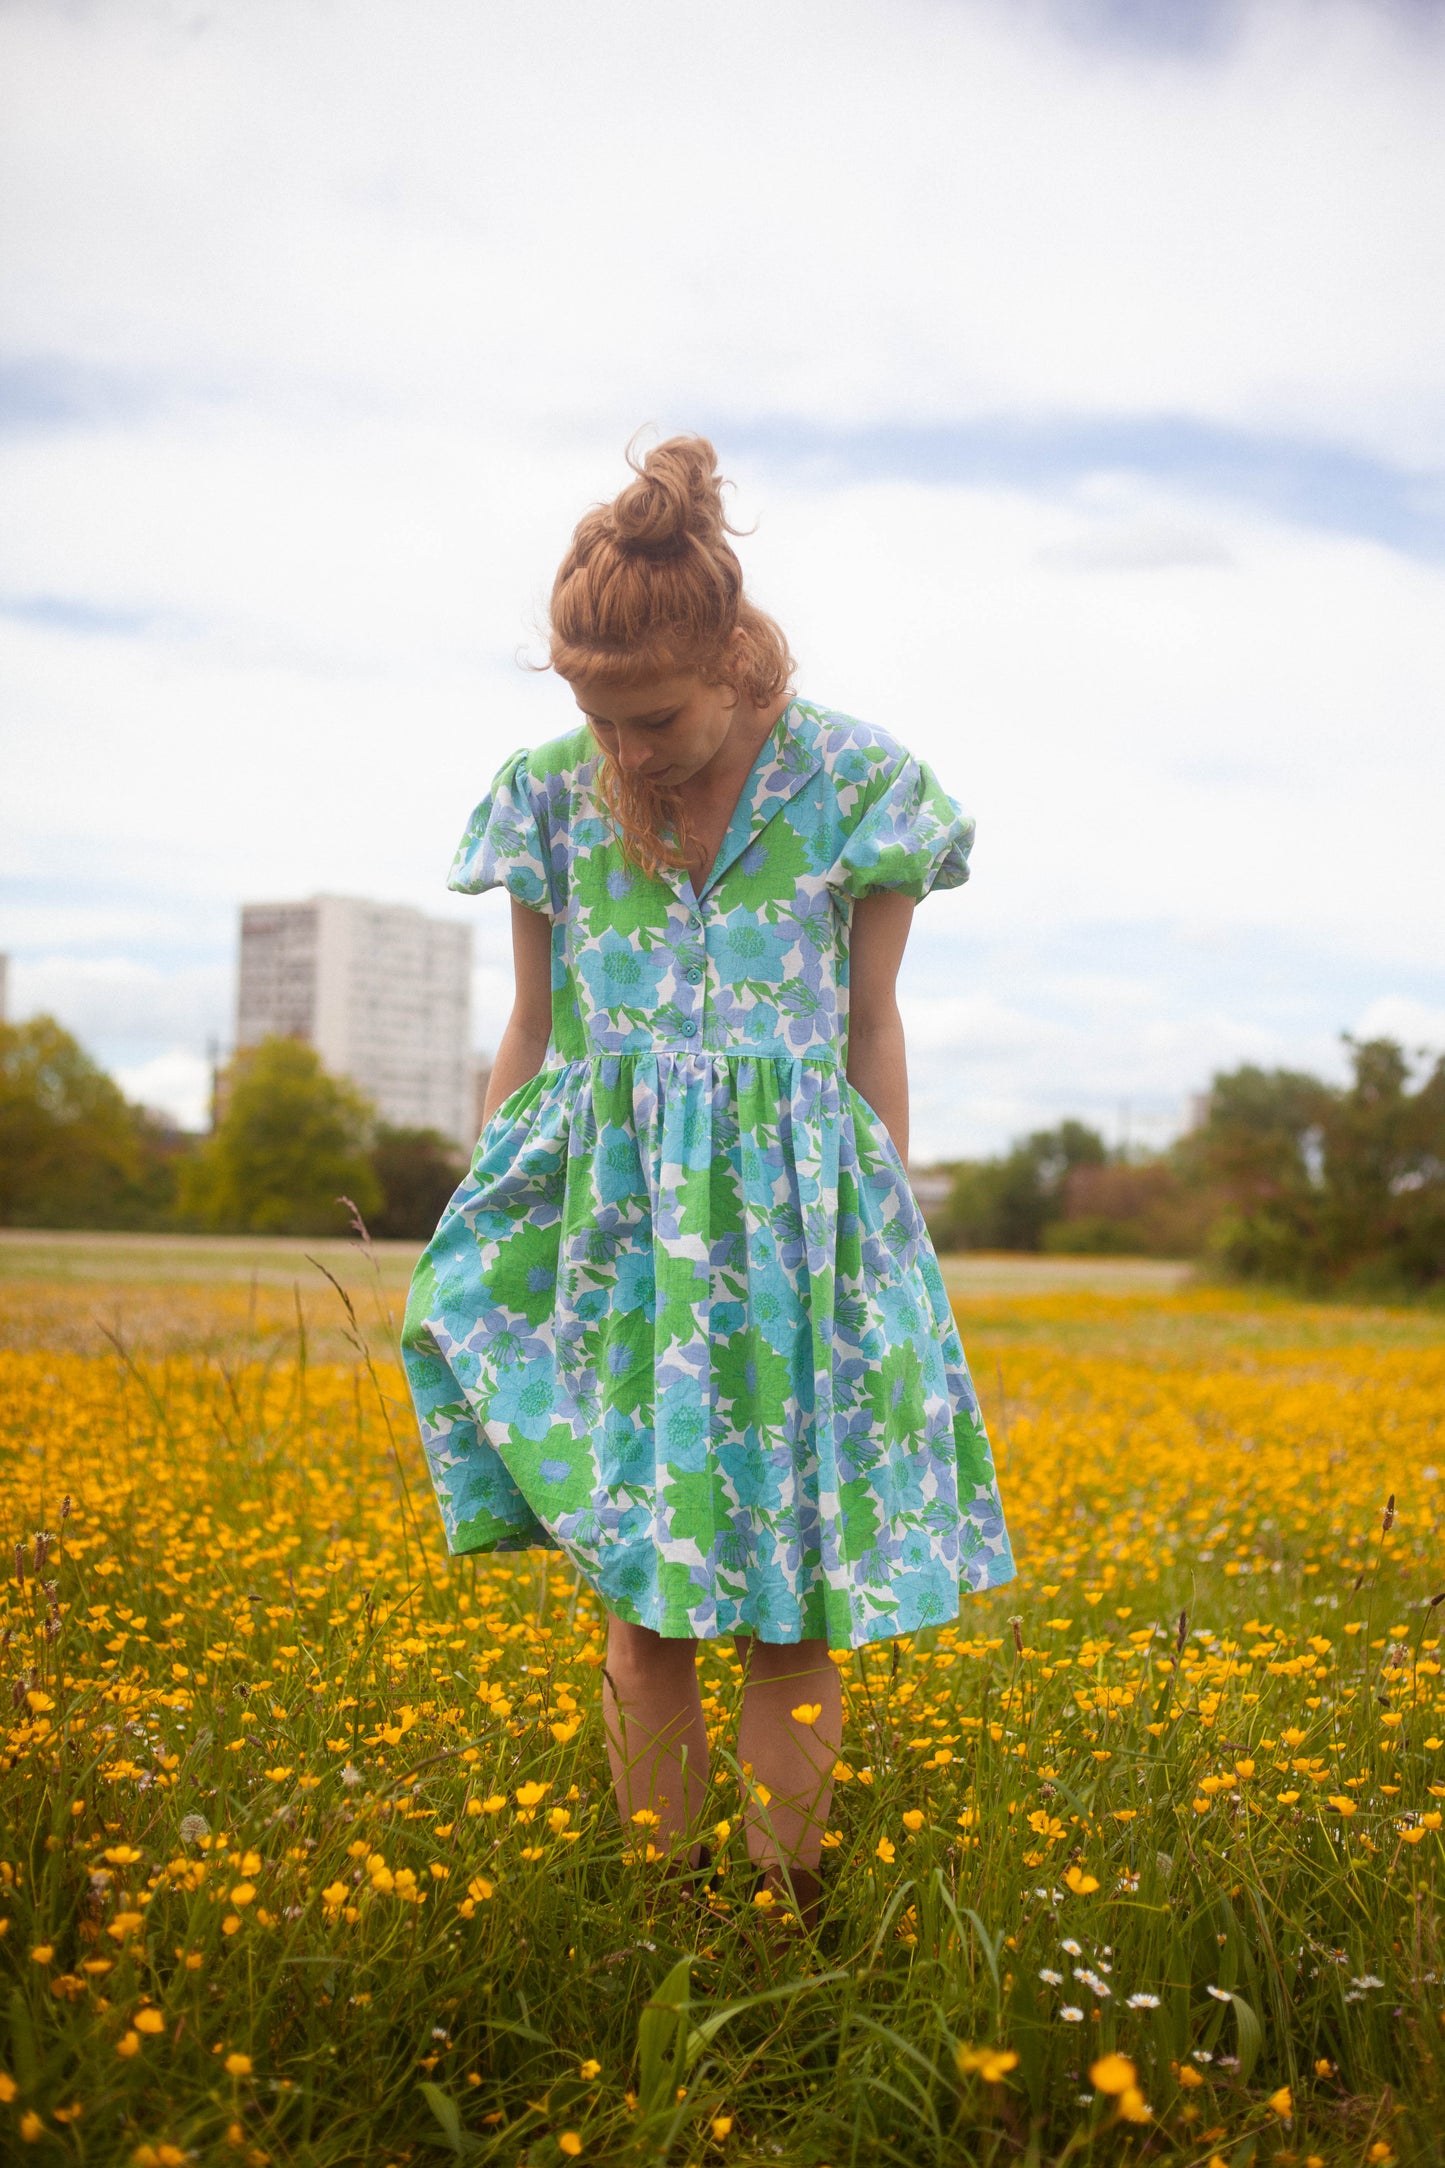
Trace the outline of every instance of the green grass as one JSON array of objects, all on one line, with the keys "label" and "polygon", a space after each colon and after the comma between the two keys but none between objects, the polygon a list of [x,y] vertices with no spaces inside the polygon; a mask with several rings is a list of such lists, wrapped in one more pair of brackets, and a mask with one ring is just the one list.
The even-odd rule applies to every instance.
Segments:
[{"label": "green grass", "polygon": [[[848,1714],[817,1943],[753,1910],[737,1835],[720,1843],[725,1886],[711,1902],[665,1881],[615,1821],[595,1699],[604,1614],[557,1556],[447,1562],[394,1371],[362,1362],[343,1315],[320,1361],[309,1291],[304,1361],[285,1277],[272,1245],[253,1246],[233,1285],[143,1286],[133,1349],[64,1333],[79,1278],[11,1283],[11,1352],[0,1355],[0,1496],[27,1565],[2,1614],[9,1732],[0,1759],[0,2064],[15,2092],[0,2108],[0,2151],[39,2161],[375,2162],[865,2164],[1362,2161],[1436,2162],[1445,2105],[1438,1901],[1445,1792],[1436,1624],[1445,1349],[1426,1319],[1197,1293],[974,1290],[961,1320],[998,1446],[1022,1575],[945,1629],[840,1659]],[[739,1678],[730,1643],[705,1645],[700,1664],[716,1760],[707,1823],[738,1819],[740,1773],[729,1755]],[[1088,2074],[1109,2050],[1130,2058],[1145,2108],[1130,2122]],[[381,1345],[396,1280],[359,1307]],[[1004,2049],[1010,2067],[960,2068],[967,2047]],[[35,1574],[34,1529],[66,1538]]]}]

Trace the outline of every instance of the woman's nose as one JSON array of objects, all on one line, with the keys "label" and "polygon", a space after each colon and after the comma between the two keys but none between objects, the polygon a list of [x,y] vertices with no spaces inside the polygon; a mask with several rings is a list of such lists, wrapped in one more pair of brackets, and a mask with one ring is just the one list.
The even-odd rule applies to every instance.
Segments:
[{"label": "woman's nose", "polygon": [[618,731],[617,756],[618,766],[628,772],[643,770],[647,765],[649,749],[645,739],[631,740],[627,734]]}]

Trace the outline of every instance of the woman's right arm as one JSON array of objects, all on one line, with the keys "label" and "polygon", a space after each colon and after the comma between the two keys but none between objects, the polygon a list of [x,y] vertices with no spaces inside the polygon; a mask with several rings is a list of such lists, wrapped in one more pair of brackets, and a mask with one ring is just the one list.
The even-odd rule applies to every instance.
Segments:
[{"label": "woman's right arm", "polygon": [[514,1003],[494,1061],[484,1107],[484,1124],[508,1097],[543,1067],[551,1028],[551,921],[543,914],[513,900],[511,910],[515,986]]}]

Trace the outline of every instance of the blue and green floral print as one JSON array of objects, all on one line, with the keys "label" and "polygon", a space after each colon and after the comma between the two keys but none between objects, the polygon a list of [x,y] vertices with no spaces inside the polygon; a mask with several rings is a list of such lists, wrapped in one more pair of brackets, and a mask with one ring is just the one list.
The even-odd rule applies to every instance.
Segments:
[{"label": "blue and green floral print", "polygon": [[403,1352],[450,1551],[561,1548],[614,1614],[673,1638],[742,1635],[852,1647],[954,1618],[961,1594],[1005,1583],[1015,1572],[985,1430],[930,1238],[887,1130],[846,1078],[849,933],[855,901],[879,888],[921,897],[965,881],[973,827],[924,766],[883,731],[793,699],[758,756],[701,894],[682,871],[649,878],[627,860],[593,787],[595,746],[587,728],[507,760],[467,827],[449,882],[467,894],[500,886],[551,921],[553,1026],[544,1068],[497,1108],[414,1276]]}]

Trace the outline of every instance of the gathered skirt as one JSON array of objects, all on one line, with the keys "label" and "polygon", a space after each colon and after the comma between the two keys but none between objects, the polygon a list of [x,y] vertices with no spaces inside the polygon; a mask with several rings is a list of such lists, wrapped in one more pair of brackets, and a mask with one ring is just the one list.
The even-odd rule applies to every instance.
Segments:
[{"label": "gathered skirt", "polygon": [[831,1058],[657,1051],[593,1056],[546,1067],[499,1107],[413,1278],[402,1348],[449,1550],[454,1554],[546,1547],[563,1550],[613,1614],[673,1638],[744,1634],[780,1644],[817,1637],[845,1649],[954,1618],[961,1593],[1005,1583],[1015,1571],[985,1428],[928,1232],[887,1131]]}]

